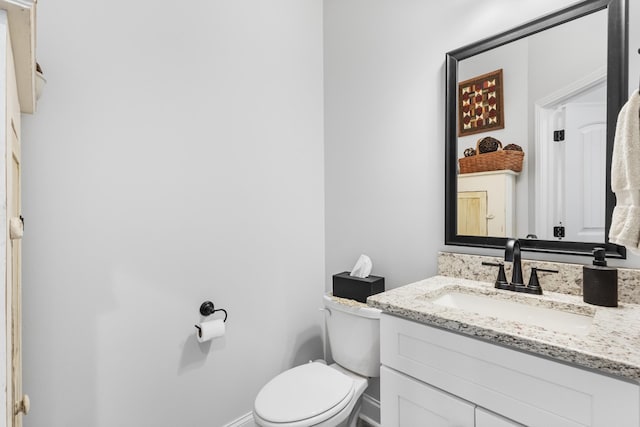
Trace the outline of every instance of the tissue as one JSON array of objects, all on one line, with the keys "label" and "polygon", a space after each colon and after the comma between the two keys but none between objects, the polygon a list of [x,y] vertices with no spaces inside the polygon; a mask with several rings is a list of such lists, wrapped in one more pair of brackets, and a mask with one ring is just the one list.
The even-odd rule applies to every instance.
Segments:
[{"label": "tissue", "polygon": [[362,254],[358,259],[355,265],[351,271],[349,275],[352,277],[365,278],[369,276],[372,270],[372,262],[370,258],[366,255]]}]

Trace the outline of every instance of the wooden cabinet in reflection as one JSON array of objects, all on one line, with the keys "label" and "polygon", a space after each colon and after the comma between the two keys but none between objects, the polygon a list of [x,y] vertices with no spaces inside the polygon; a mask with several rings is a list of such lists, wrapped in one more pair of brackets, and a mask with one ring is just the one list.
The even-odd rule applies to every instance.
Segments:
[{"label": "wooden cabinet in reflection", "polygon": [[515,205],[515,181],[518,173],[508,170],[483,172],[458,175],[458,201],[457,234],[472,236],[510,237],[516,236]]}]

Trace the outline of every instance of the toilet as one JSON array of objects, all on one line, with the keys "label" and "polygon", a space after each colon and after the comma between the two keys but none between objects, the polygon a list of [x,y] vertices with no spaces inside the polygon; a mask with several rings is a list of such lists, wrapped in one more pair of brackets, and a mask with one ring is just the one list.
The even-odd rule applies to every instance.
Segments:
[{"label": "toilet", "polygon": [[323,298],[326,312],[327,334],[335,363],[328,366],[324,361],[315,361],[292,368],[276,376],[261,389],[255,400],[253,413],[255,422],[263,427],[355,427],[360,410],[362,396],[368,385],[368,377],[379,377],[380,368],[379,320],[381,311],[374,308],[341,304],[326,294]]}]

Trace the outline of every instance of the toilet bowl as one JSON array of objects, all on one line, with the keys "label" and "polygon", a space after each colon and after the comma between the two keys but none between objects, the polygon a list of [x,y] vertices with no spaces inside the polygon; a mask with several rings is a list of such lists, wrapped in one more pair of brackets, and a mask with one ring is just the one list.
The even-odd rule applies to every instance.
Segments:
[{"label": "toilet bowl", "polygon": [[261,389],[255,400],[253,413],[255,422],[262,427],[355,427],[360,409],[362,396],[368,385],[368,377],[379,377],[379,324],[380,310],[368,307],[345,305],[325,294],[324,303],[327,314],[327,335],[336,364],[327,365],[323,362],[312,362],[292,368],[276,376]]},{"label": "toilet bowl", "polygon": [[312,362],[291,369],[282,373],[265,385],[256,398],[254,406],[254,419],[257,424],[264,427],[327,427],[346,426],[350,425],[351,417],[355,407],[359,405],[361,396],[368,385],[367,379],[345,370],[335,364],[329,366],[319,362]]}]

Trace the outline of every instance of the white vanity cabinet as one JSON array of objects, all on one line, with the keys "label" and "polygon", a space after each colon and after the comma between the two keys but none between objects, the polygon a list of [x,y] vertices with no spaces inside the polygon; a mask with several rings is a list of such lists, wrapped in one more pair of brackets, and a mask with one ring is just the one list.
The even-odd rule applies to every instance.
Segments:
[{"label": "white vanity cabinet", "polygon": [[640,426],[640,385],[578,368],[423,324],[383,313],[381,320],[381,421],[384,427],[452,426],[499,427],[526,425],[526,426],[555,427],[598,426],[635,427]]}]

